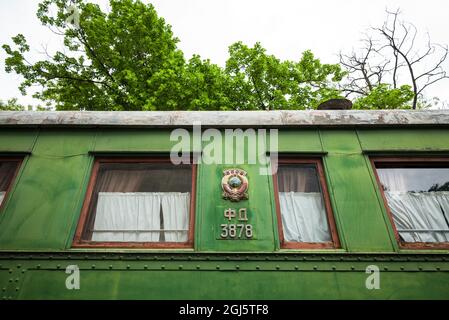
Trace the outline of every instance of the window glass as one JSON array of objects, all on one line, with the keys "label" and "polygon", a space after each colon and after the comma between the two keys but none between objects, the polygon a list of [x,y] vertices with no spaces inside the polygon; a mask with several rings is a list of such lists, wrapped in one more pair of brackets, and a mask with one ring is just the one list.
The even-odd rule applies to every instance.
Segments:
[{"label": "window glass", "polygon": [[328,242],[332,241],[329,228],[326,211],[320,185],[317,169],[315,164],[280,164],[278,168],[277,178],[279,194],[279,203],[284,239],[284,241],[291,242],[302,242],[313,243]]},{"label": "window glass", "polygon": [[7,191],[13,179],[18,165],[18,161],[0,161],[0,205],[1,205],[5,197]]},{"label": "window glass", "polygon": [[192,175],[192,169],[190,165],[175,165],[168,163],[104,163],[100,162],[90,205],[88,219],[83,234],[83,239],[101,242],[187,242],[189,229]]},{"label": "window glass", "polygon": [[392,168],[387,165],[382,165],[377,170],[378,176],[394,222],[399,235],[402,241],[407,242],[449,242],[449,168],[444,166],[439,166],[426,167],[422,165],[405,165],[400,168],[396,163]]}]

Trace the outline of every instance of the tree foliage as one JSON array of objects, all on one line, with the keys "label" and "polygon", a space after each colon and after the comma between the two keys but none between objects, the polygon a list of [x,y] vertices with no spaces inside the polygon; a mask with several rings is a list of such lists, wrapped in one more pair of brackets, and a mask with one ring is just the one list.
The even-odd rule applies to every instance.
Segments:
[{"label": "tree foliage", "polygon": [[[158,17],[153,7],[129,0],[122,1],[114,0],[110,2],[111,10],[109,14],[103,13],[98,5],[76,1],[80,11],[79,28],[65,21],[69,15],[65,0],[46,0],[39,4],[38,17],[42,23],[64,37],[64,44],[69,53],[58,52],[46,59],[32,64],[27,61],[24,55],[30,49],[22,35],[15,36],[13,40],[17,48],[14,50],[7,45],[2,46],[9,56],[5,62],[7,72],[14,71],[26,78],[19,88],[24,92],[27,87],[37,84],[42,86],[43,90],[34,95],[38,98],[53,102],[59,110],[79,109],[100,110],[129,110],[154,109],[154,103],[159,101],[151,93],[163,90],[163,86],[170,85],[166,80],[175,81],[172,85],[175,89],[182,84],[182,69],[185,63],[182,52],[176,48],[177,40],[162,18]],[[51,12],[56,8],[58,13],[52,17]],[[180,96],[177,103],[183,103],[184,99]],[[172,90],[172,94],[179,94],[179,90]],[[171,108],[169,103],[165,108]]]},{"label": "tree foliage", "polygon": [[[427,49],[421,52],[414,49],[416,30],[413,25],[401,22],[397,19],[399,12],[388,12],[387,19],[382,27],[370,29],[381,38],[373,39],[370,33],[364,40],[364,48],[349,54],[340,54],[340,64],[324,64],[309,50],[303,52],[296,61],[282,60],[268,53],[259,42],[251,48],[240,41],[229,46],[229,57],[224,68],[196,55],[187,60],[177,45],[179,40],[174,36],[169,25],[159,16],[151,4],[145,4],[138,0],[109,0],[110,10],[106,13],[97,5],[84,0],[43,0],[38,7],[37,18],[48,28],[63,38],[64,50],[46,54],[43,60],[32,62],[28,60],[30,48],[24,36],[20,34],[12,38],[13,45],[3,44],[6,54],[5,71],[18,73],[24,79],[19,88],[24,95],[30,87],[42,87],[32,95],[59,110],[247,110],[312,109],[327,99],[352,96],[355,109],[404,109],[430,106],[434,103],[421,94],[425,88],[447,77],[442,67],[448,52],[447,48],[427,42]],[[436,62],[419,73],[416,68],[428,58],[437,53],[438,48],[441,52]],[[398,74],[403,69],[409,71],[411,81],[400,83]]]},{"label": "tree foliage", "polygon": [[18,99],[17,98],[13,98],[3,102],[4,101],[0,100],[0,111],[23,111],[27,109],[27,108],[22,105],[18,103]]},{"label": "tree foliage", "polygon": [[353,109],[411,109],[411,105],[410,102],[413,98],[413,92],[410,86],[404,85],[398,88],[391,88],[391,86],[387,84],[379,84],[371,89],[371,91],[366,96],[362,96],[356,100],[353,104]]},{"label": "tree foliage", "polygon": [[316,59],[311,51],[304,51],[299,62],[289,61],[282,61],[272,55],[268,55],[260,43],[256,43],[254,47],[250,48],[242,43],[238,42],[229,47],[230,57],[227,61],[225,71],[233,78],[235,87],[243,94],[243,100],[241,105],[243,109],[250,109],[254,108],[262,110],[279,109],[295,109],[309,107],[315,107],[323,100],[340,96],[336,85],[345,74],[338,65],[322,64],[319,59]]},{"label": "tree foliage", "polygon": [[65,0],[44,0],[39,6],[37,15],[42,23],[64,38],[65,52],[59,51],[38,62],[30,63],[26,57],[30,48],[24,36],[20,34],[13,38],[14,46],[2,45],[8,56],[5,62],[6,72],[14,72],[24,77],[19,89],[24,95],[29,87],[38,85],[43,88],[33,96],[54,104],[57,110],[247,110],[298,109],[316,106],[321,100],[340,96],[336,85],[344,75],[339,65],[323,64],[309,51],[304,52],[299,61],[282,61],[271,55],[258,43],[252,49],[239,42],[230,46],[225,69],[195,55],[187,61],[177,46],[178,40],[173,34],[169,25],[158,16],[153,6],[136,0],[110,0],[110,13],[103,12],[98,5],[78,0],[74,1],[80,13],[78,27],[66,21],[71,14]]},{"label": "tree foliage", "polygon": [[437,183],[432,185],[429,189],[428,191],[430,192],[441,191],[449,191],[449,181],[447,182],[441,184],[441,185]]},{"label": "tree foliage", "polygon": [[34,111],[32,110],[39,111],[46,111],[50,110],[50,107],[48,106],[36,105],[38,106],[26,105],[26,106],[19,103],[17,98],[11,98],[4,102],[0,99],[0,111]]}]

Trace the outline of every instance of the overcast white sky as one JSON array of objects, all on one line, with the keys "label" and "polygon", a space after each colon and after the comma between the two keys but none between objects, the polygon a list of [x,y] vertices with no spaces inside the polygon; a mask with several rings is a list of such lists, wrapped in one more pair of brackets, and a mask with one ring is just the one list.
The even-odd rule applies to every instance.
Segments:
[{"label": "overcast white sky", "polygon": [[[336,55],[340,50],[349,51],[360,46],[358,42],[362,33],[370,26],[381,26],[384,20],[386,8],[393,10],[401,8],[403,19],[414,23],[420,32],[428,32],[433,42],[444,44],[449,44],[449,0],[312,0],[308,1],[292,0],[159,0],[152,1],[158,12],[172,27],[174,33],[181,41],[179,46],[189,58],[194,52],[222,66],[227,58],[227,47],[238,40],[252,46],[258,40],[271,53],[282,59],[298,60],[302,51],[309,49],[324,62],[337,63]],[[11,43],[10,38],[19,33],[24,34],[31,47],[31,60],[43,59],[41,46],[48,46],[49,51],[60,49],[62,40],[41,25],[35,14],[38,0],[0,0],[0,44]],[[17,87],[22,78],[14,74],[7,74],[4,70],[5,51],[0,49],[0,100],[6,100],[13,97],[18,97],[20,102],[26,104],[37,104],[30,95],[22,97]],[[436,96],[443,100],[449,101],[449,80],[446,79],[427,90],[426,96]],[[107,8],[108,0],[96,0],[102,7]],[[445,69],[449,71],[449,61],[446,61]]]}]

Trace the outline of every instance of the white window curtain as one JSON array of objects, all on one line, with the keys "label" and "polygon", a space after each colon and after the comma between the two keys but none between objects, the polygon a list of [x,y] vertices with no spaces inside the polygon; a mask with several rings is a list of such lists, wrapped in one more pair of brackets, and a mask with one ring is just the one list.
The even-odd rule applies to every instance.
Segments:
[{"label": "white window curtain", "polygon": [[2,191],[1,193],[0,191],[0,205],[1,205],[6,193],[7,192]]},{"label": "white window curtain", "polygon": [[[434,192],[435,196],[443,211],[445,216],[447,222],[448,221],[449,223],[449,191],[440,191],[438,192]],[[449,235],[449,233],[446,234]]]},{"label": "white window curtain", "polygon": [[[189,212],[190,197],[189,193],[168,193],[163,195],[161,199],[163,216],[164,224],[164,228],[169,231],[165,231],[165,241],[170,242],[185,242],[188,240]],[[178,231],[172,231],[174,230],[180,230]]]},{"label": "white window curtain", "polygon": [[449,226],[446,220],[449,218],[449,192],[423,192],[419,193],[415,192],[407,192],[387,191],[385,193],[396,227],[399,231],[400,236],[407,242],[449,242],[449,232],[422,232],[414,232],[408,231],[404,233],[399,230],[449,230]]},{"label": "white window curtain", "polygon": [[301,242],[310,242],[314,243],[331,241],[325,208],[321,194],[316,192],[280,192],[279,197],[284,237],[286,241]]},{"label": "white window curtain", "polygon": [[[99,192],[95,221],[92,241],[145,242],[158,242],[160,238],[161,221],[160,220],[160,211],[162,206],[164,220],[165,220],[164,205],[166,210],[172,212],[170,218],[175,221],[170,224],[164,223],[165,229],[170,229],[171,226],[182,226],[184,220],[188,219],[188,206],[183,205],[186,197],[189,198],[189,193],[163,193],[129,192],[125,193],[117,192]],[[175,199],[171,201],[172,207],[165,205],[166,199]]]}]

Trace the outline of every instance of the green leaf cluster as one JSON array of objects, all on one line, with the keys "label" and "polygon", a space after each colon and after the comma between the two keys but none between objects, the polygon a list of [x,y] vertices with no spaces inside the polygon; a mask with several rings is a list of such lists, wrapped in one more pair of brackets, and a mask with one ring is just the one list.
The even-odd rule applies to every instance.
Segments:
[{"label": "green leaf cluster", "polygon": [[30,111],[34,110],[39,111],[47,111],[51,109],[49,106],[43,106],[39,105],[34,107],[32,105],[28,105],[26,106],[19,103],[17,98],[11,98],[4,102],[0,99],[0,111]]},{"label": "green leaf cluster", "polygon": [[393,88],[388,84],[380,84],[371,90],[368,95],[357,98],[353,104],[353,109],[411,109],[411,102],[414,96],[411,86],[407,85],[403,85],[398,88]]},{"label": "green leaf cluster", "polygon": [[[179,40],[174,36],[169,25],[157,13],[152,4],[145,4],[138,0],[110,0],[110,11],[103,12],[98,5],[81,0],[72,0],[80,12],[79,25],[74,25],[66,20],[72,13],[68,8],[68,2],[64,0],[44,0],[39,4],[37,16],[43,24],[63,37],[65,50],[56,52],[42,60],[30,63],[27,59],[30,49],[24,36],[20,34],[12,38],[14,45],[3,44],[6,54],[5,71],[18,73],[24,79],[19,88],[23,95],[32,86],[42,87],[33,96],[60,110],[249,110],[314,109],[324,100],[342,97],[338,86],[346,74],[339,64],[324,64],[310,51],[304,51],[297,61],[283,60],[267,53],[259,42],[251,48],[239,41],[229,46],[229,57],[224,68],[196,55],[187,60],[177,45]],[[354,106],[359,109],[380,109],[403,108],[408,106],[410,88],[406,86],[393,90],[387,85],[380,85],[368,95],[357,100]]]}]

